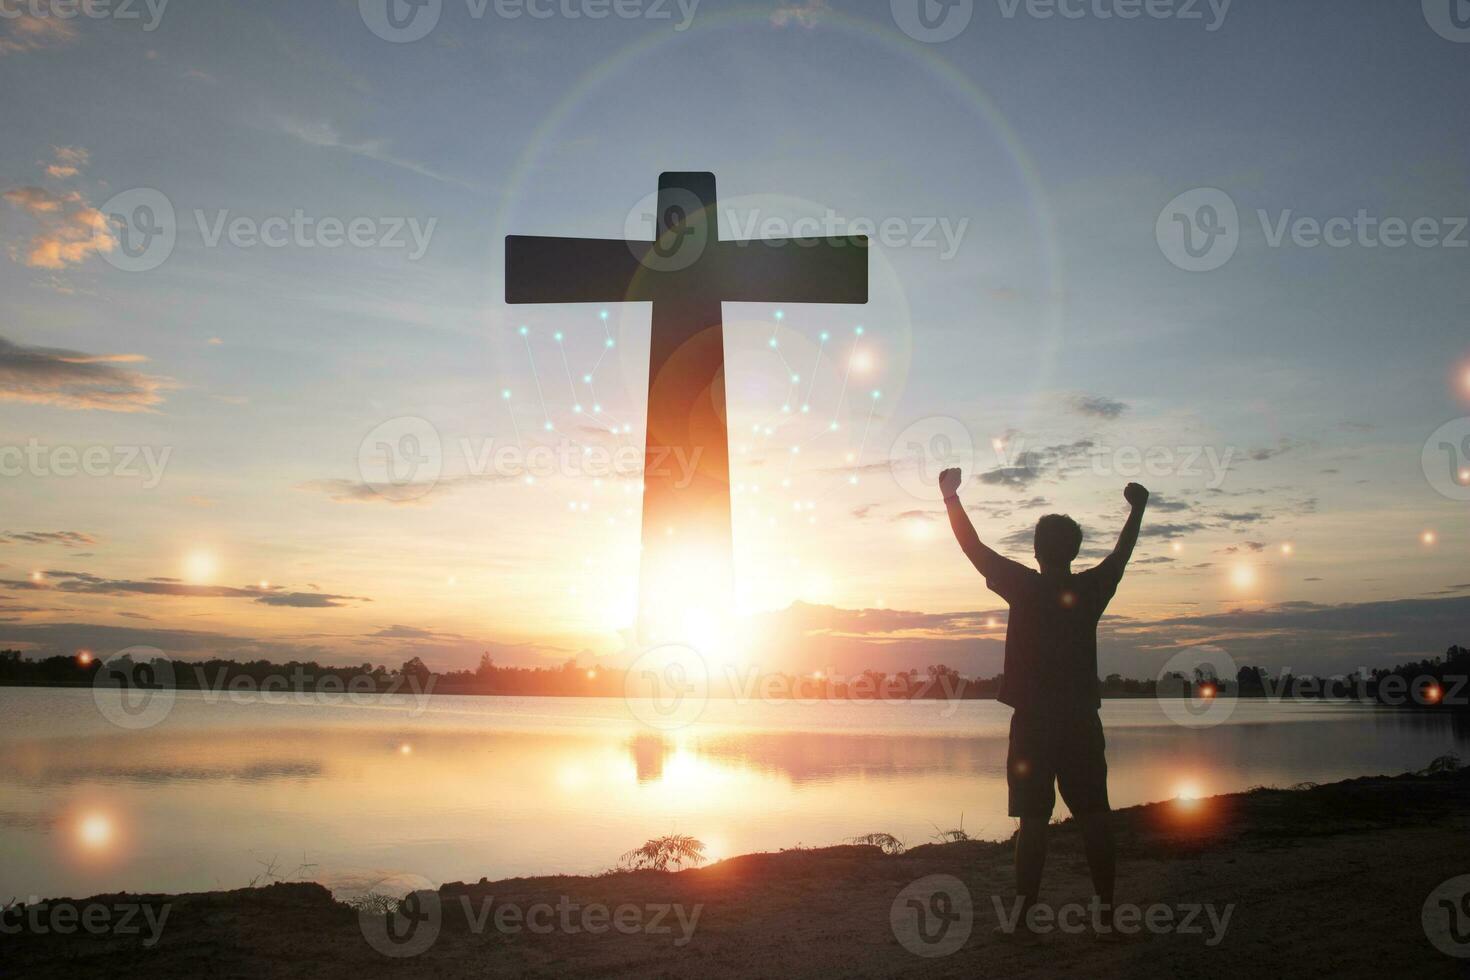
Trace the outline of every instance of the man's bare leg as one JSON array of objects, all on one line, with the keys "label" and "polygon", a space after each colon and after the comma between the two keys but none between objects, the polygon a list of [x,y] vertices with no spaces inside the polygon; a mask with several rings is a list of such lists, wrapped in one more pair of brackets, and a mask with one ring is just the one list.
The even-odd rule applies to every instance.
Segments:
[{"label": "man's bare leg", "polygon": [[1016,839],[1015,855],[1017,895],[1021,902],[1019,923],[1024,929],[1027,914],[1039,895],[1040,884],[1046,856],[1049,818],[1021,817]]},{"label": "man's bare leg", "polygon": [[1112,930],[1116,856],[1109,812],[1100,812],[1076,817],[1083,836],[1085,852],[1095,892],[1101,905],[1100,924],[1108,933]]}]

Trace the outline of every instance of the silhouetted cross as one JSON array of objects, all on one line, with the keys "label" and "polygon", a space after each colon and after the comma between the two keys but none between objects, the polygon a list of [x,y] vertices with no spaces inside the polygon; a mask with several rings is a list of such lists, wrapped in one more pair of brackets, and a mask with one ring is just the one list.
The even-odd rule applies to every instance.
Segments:
[{"label": "silhouetted cross", "polygon": [[[505,288],[507,303],[605,303],[644,301],[653,302],[645,454],[639,631],[648,639],[649,612],[669,598],[667,583],[692,575],[709,577],[711,556],[719,566],[706,588],[728,606],[732,565],[729,467],[721,302],[866,304],[867,300],[867,237],[740,241],[719,241],[715,176],[707,172],[665,172],[659,178],[656,242],[507,235]],[[698,568],[690,559],[695,540],[702,554]]]}]

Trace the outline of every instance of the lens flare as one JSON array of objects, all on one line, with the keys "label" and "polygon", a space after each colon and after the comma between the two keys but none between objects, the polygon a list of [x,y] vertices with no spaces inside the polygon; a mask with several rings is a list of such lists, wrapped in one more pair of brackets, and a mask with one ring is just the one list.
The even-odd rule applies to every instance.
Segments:
[{"label": "lens flare", "polygon": [[83,816],[77,826],[77,837],[80,843],[89,850],[103,850],[114,840],[115,830],[112,820],[106,815],[99,813],[91,813]]}]

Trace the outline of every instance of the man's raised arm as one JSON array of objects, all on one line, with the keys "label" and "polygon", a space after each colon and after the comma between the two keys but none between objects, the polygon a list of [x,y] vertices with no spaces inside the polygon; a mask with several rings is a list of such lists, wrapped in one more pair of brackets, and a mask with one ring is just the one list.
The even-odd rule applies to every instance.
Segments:
[{"label": "man's raised arm", "polygon": [[977,570],[988,577],[994,575],[1008,560],[982,543],[957,493],[962,479],[961,472],[958,468],[945,469],[940,475],[939,482],[953,532],[960,546]]},{"label": "man's raised arm", "polygon": [[1123,528],[1113,551],[1104,562],[1117,578],[1121,578],[1124,569],[1131,558],[1139,536],[1142,520],[1149,496],[1148,490],[1138,483],[1129,483],[1124,490],[1124,495],[1131,508],[1130,514]]}]

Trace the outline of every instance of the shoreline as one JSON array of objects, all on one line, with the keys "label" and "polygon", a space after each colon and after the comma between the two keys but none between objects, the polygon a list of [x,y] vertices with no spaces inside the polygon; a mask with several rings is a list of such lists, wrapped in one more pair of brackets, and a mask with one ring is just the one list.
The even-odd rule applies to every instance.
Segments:
[{"label": "shoreline", "polygon": [[[926,975],[1053,975],[1061,966],[1095,976],[1235,975],[1240,972],[1376,976],[1389,956],[1397,969],[1451,977],[1464,965],[1430,944],[1420,914],[1436,885],[1470,871],[1470,771],[1469,767],[1147,804],[1115,811],[1119,845],[1118,903],[1176,913],[1170,932],[1139,931],[1114,944],[1055,928],[1033,949],[996,935],[1011,894],[1010,843],[974,841],[921,844],[896,855],[856,844],[749,854],[680,872],[634,871],[446,883],[414,900],[437,909],[433,940],[413,956],[384,956],[369,934],[384,917],[335,901],[323,885],[304,882],[183,895],[103,895],[48,904],[169,907],[155,945],[145,947],[146,923],[139,936],[23,931],[4,940],[11,965],[28,976],[194,976],[224,971],[233,976],[408,977],[713,975],[718,976]],[[937,875],[948,876],[946,910],[961,898],[970,911],[963,942],[945,956],[918,955],[935,951],[894,925],[906,892]],[[1062,909],[1085,907],[1090,891],[1077,833],[1070,820],[1055,824],[1042,899]],[[551,931],[533,929],[542,908]]]},{"label": "shoreline", "polygon": [[[543,698],[578,700],[630,700],[624,693],[537,692],[531,693],[486,691],[418,689],[414,690],[328,691],[306,688],[264,688],[257,690],[231,690],[225,687],[177,687],[137,689],[207,695],[212,702],[237,700],[241,703],[253,703],[274,698],[332,698],[359,699],[389,696],[406,698],[469,697],[530,699]],[[966,702],[999,702],[995,694],[925,695],[888,697],[826,693],[773,696],[709,691],[705,696],[708,701],[795,703],[839,703],[868,704],[925,703],[941,701]],[[1358,705],[1398,710],[1408,709],[1451,714],[1470,712],[1470,703],[1429,703],[1414,701],[1390,703],[1372,698],[1283,696],[1266,694],[1220,694],[1215,699],[1224,702],[1347,706]],[[1190,693],[1100,693],[1099,701],[1197,701],[1202,699]],[[35,683],[0,680],[0,690],[94,690],[97,686],[90,682]]]}]

